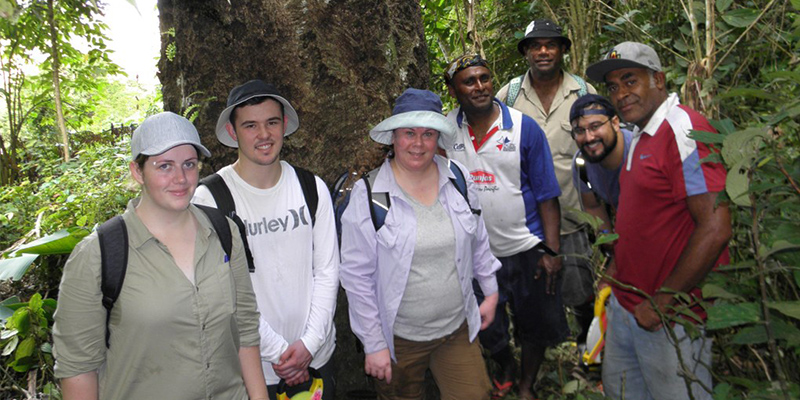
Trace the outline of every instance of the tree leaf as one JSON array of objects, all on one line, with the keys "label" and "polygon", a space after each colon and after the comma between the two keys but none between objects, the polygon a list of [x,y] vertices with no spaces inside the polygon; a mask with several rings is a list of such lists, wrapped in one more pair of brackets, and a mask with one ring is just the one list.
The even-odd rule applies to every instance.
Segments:
[{"label": "tree leaf", "polygon": [[740,300],[743,298],[741,296],[729,292],[720,286],[713,284],[705,284],[702,288],[702,293],[703,297],[708,299],[717,298],[733,300]]},{"label": "tree leaf", "polygon": [[[732,340],[733,343],[745,345],[752,344],[762,344],[767,342],[767,336],[766,327],[762,324],[743,329],[735,335]],[[786,340],[789,345],[796,346],[800,344],[800,329],[779,319],[773,319],[771,322],[775,339],[782,340]]]},{"label": "tree leaf", "polygon": [[733,165],[741,160],[746,159],[750,160],[755,159],[758,153],[758,149],[763,139],[769,136],[765,128],[750,128],[741,130],[725,136],[722,152],[723,157],[727,165]]},{"label": "tree leaf", "polygon": [[746,88],[736,87],[738,88],[731,89],[723,93],[718,94],[716,98],[718,100],[722,100],[727,98],[740,96],[745,97],[750,97],[758,99],[763,99],[773,101],[780,101],[779,97],[766,91],[762,89]]},{"label": "tree leaf", "polygon": [[0,334],[0,340],[5,340],[17,335],[18,331],[14,329],[10,330],[3,330]]},{"label": "tree leaf", "polygon": [[1,356],[7,356],[11,354],[16,348],[19,342],[19,337],[17,336],[13,336],[9,342],[4,346],[2,353],[0,353]]},{"label": "tree leaf", "polygon": [[35,254],[26,254],[18,257],[8,259],[0,260],[0,280],[5,280],[10,279],[14,281],[19,281],[28,270],[30,266],[39,256]]},{"label": "tree leaf", "polygon": [[689,137],[695,140],[703,143],[707,143],[722,144],[725,140],[726,136],[716,133],[708,132],[697,130],[691,130]]},{"label": "tree leaf", "polygon": [[792,5],[795,9],[796,10],[800,11],[800,0],[791,0],[791,3]]},{"label": "tree leaf", "polygon": [[87,229],[76,227],[64,229],[25,245],[15,251],[22,253],[46,255],[61,254],[69,254],[82,239],[90,233]]},{"label": "tree leaf", "polygon": [[749,187],[748,170],[749,164],[748,160],[739,160],[728,172],[726,178],[726,192],[733,203],[739,206],[746,207],[750,207],[751,205],[750,197],[747,195]]},{"label": "tree leaf", "polygon": [[769,307],[778,311],[785,315],[796,319],[800,319],[800,301],[786,301],[784,302],[774,302],[768,303]]},{"label": "tree leaf", "polygon": [[601,244],[611,243],[615,241],[619,238],[619,235],[615,233],[611,233],[613,234],[603,234],[598,237],[597,238],[594,244],[596,246],[603,245]]},{"label": "tree leaf", "polygon": [[707,330],[713,330],[731,327],[751,323],[758,322],[761,318],[760,309],[756,303],[750,302],[751,303],[728,304],[716,304],[708,310]]},{"label": "tree leaf", "polygon": [[723,20],[732,26],[740,28],[745,28],[756,20],[759,14],[758,10],[744,8],[732,10],[722,15]]},{"label": "tree leaf", "polygon": [[716,7],[718,12],[720,13],[724,13],[730,6],[732,2],[732,0],[717,0],[716,3]]},{"label": "tree leaf", "polygon": [[29,337],[21,341],[17,347],[15,354],[15,360],[19,360],[26,357],[30,357],[34,352],[36,343],[35,338]]},{"label": "tree leaf", "polygon": [[784,240],[778,240],[774,242],[772,247],[768,250],[762,251],[760,256],[764,259],[766,259],[774,254],[785,251],[800,250],[800,245],[794,244]]}]

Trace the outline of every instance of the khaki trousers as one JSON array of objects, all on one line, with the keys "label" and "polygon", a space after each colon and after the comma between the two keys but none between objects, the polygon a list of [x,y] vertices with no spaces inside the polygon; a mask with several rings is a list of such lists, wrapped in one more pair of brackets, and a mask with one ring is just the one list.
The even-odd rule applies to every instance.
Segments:
[{"label": "khaki trousers", "polygon": [[388,385],[385,380],[375,380],[379,400],[423,400],[425,373],[429,367],[440,391],[442,400],[486,400],[490,398],[491,386],[478,340],[469,343],[468,328],[466,322],[453,333],[442,338],[424,342],[409,341],[395,336],[394,340],[397,363],[392,362],[392,382]]}]

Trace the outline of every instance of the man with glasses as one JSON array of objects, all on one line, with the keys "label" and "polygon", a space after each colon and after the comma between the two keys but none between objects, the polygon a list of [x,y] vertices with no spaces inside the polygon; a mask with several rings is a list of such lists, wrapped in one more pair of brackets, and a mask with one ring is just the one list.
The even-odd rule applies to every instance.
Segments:
[{"label": "man with glasses", "polygon": [[[573,183],[580,193],[583,209],[588,213],[601,219],[602,223],[599,229],[601,233],[612,233],[613,225],[608,210],[609,205],[614,213],[618,205],[619,195],[619,178],[621,165],[628,152],[632,136],[629,130],[621,128],[620,119],[609,100],[599,95],[587,94],[575,101],[570,112],[571,134],[578,148],[573,161]],[[613,247],[609,245],[602,250],[608,255],[613,255]]]},{"label": "man with glasses", "polygon": [[[706,144],[695,141],[690,135],[693,130],[716,132],[704,116],[680,103],[677,94],[667,92],[666,79],[656,52],[649,46],[634,42],[617,44],[602,60],[587,68],[587,75],[592,79],[606,84],[611,101],[626,121],[635,124],[630,148],[621,168],[619,208],[617,213],[614,280],[626,286],[614,284],[608,307],[608,327],[603,359],[603,382],[605,393],[610,398],[661,399],[711,399],[711,339],[706,337],[702,324],[706,317],[699,284],[715,266],[729,263],[727,244],[731,236],[731,219],[727,202],[718,202],[718,194],[725,189],[726,170],[720,163],[702,161],[715,151]],[[681,319],[698,324],[690,337],[684,324],[672,322]],[[668,334],[664,321],[672,332]]]}]

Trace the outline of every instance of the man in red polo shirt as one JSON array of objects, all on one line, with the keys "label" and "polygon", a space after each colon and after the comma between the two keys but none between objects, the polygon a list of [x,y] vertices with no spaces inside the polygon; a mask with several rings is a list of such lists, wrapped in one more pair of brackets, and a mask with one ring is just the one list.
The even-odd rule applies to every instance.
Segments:
[{"label": "man in red polo shirt", "polygon": [[[706,319],[698,303],[702,298],[698,285],[713,268],[729,261],[727,247],[731,234],[730,212],[727,203],[716,204],[717,194],[725,189],[726,170],[722,164],[700,162],[713,151],[707,146],[688,137],[692,130],[715,132],[704,116],[680,104],[676,93],[667,93],[665,75],[654,49],[641,43],[625,42],[614,47],[604,58],[587,69],[587,77],[606,84],[611,101],[625,120],[636,125],[628,157],[623,163],[620,179],[620,196],[616,227],[620,237],[615,249],[615,265],[610,272],[616,281],[637,288],[651,296],[658,310],[669,317],[677,315],[701,323]],[[677,346],[669,337],[652,303],[637,292],[615,285],[609,307],[609,325],[603,362],[603,382],[607,397],[615,398],[658,399],[675,400],[689,398],[682,368],[686,368],[699,381],[690,385],[694,399],[711,399],[711,340],[703,335],[692,341],[680,324],[670,324],[678,338]],[[676,292],[689,293],[690,303],[677,299]],[[678,359],[679,350],[684,365]]]}]

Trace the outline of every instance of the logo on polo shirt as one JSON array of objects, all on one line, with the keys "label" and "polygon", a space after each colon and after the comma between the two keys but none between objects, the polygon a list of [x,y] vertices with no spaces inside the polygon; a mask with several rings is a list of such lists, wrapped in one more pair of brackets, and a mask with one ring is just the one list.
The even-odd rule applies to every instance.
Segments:
[{"label": "logo on polo shirt", "polygon": [[471,176],[474,183],[480,185],[486,185],[495,184],[496,180],[495,179],[495,175],[485,171],[477,170],[471,172]]},{"label": "logo on polo shirt", "polygon": [[511,152],[516,151],[516,145],[507,137],[500,137],[497,141],[498,145],[496,146],[500,151]]},{"label": "logo on polo shirt", "polygon": [[465,150],[465,145],[462,143],[455,143],[453,146],[453,151],[460,152],[466,151]]}]

